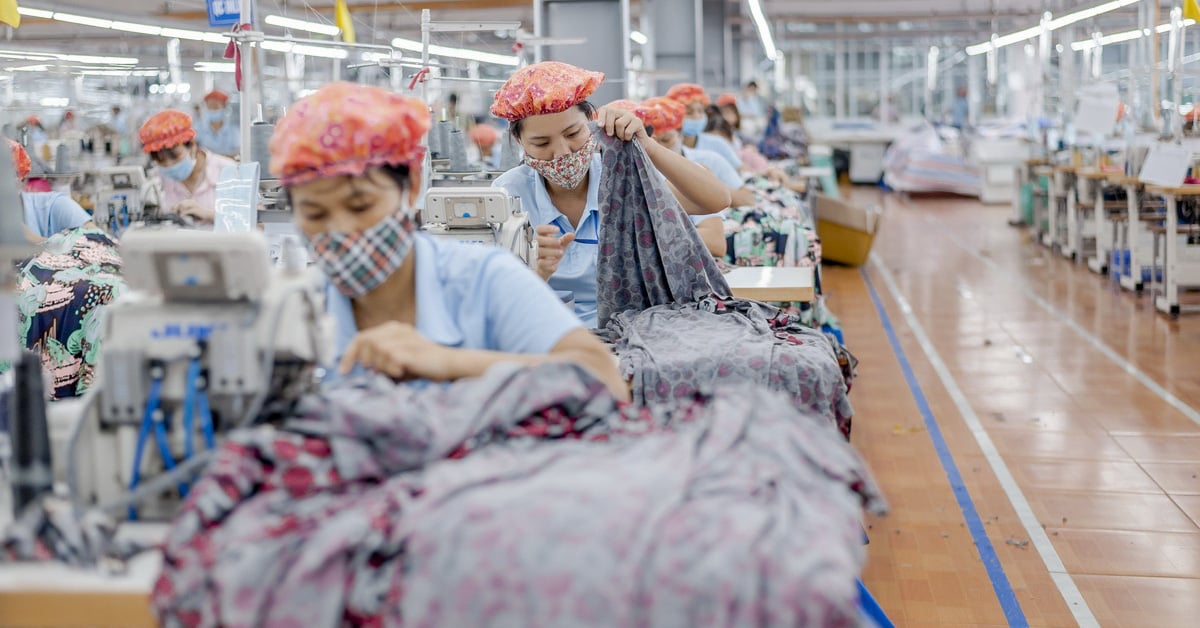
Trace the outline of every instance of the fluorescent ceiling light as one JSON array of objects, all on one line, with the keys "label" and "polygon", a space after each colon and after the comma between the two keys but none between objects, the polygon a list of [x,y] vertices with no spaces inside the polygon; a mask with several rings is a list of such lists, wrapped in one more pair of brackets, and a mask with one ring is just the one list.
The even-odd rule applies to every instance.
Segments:
[{"label": "fluorescent ceiling light", "polygon": [[139,59],[135,58],[95,56],[85,55],[54,55],[61,60],[77,63],[100,65],[138,65]]},{"label": "fluorescent ceiling light", "polygon": [[[1122,8],[1136,4],[1143,0],[1111,0],[1105,3],[1048,20],[1047,26],[1051,31]],[[1042,27],[1039,25],[997,38],[990,42],[985,42],[965,48],[968,54],[973,56],[985,53],[994,47],[996,49],[1033,38],[1039,35]]]},{"label": "fluorescent ceiling light", "polygon": [[775,61],[778,57],[778,51],[775,45],[770,29],[763,12],[760,0],[748,0],[750,11],[764,49],[768,58]]},{"label": "fluorescent ceiling light", "polygon": [[154,77],[159,75],[159,70],[83,70],[78,73],[84,76],[105,76],[128,77],[134,76],[139,77]]},{"label": "fluorescent ceiling light", "polygon": [[[1135,40],[1149,35],[1149,29],[1143,30],[1138,30],[1133,30],[1104,36],[1100,38],[1099,42],[1101,46]],[[1096,46],[1096,42],[1090,39],[1073,42],[1071,45],[1072,50],[1077,51],[1090,50]],[[1171,23],[1165,23],[1153,28],[1156,33],[1165,33],[1170,31]],[[1189,27],[1196,24],[1195,20],[1185,19],[1182,26]]]},{"label": "fluorescent ceiling light", "polygon": [[160,33],[163,37],[183,39],[198,41],[204,41],[204,34],[203,32],[184,29],[168,28],[162,28]]},{"label": "fluorescent ceiling light", "polygon": [[643,45],[648,44],[648,37],[643,33],[639,31],[635,30],[630,32],[630,39],[636,43]]},{"label": "fluorescent ceiling light", "polygon": [[101,28],[110,28],[112,24],[111,20],[82,16],[68,13],[55,12],[52,17],[57,21]]},{"label": "fluorescent ceiling light", "polygon": [[268,15],[264,20],[266,24],[279,27],[305,31],[323,35],[334,36],[338,35],[341,31],[336,25],[316,23],[277,15]]},{"label": "fluorescent ceiling light", "polygon": [[18,12],[20,15],[37,18],[48,19],[53,19],[53,11],[33,8],[18,7]]},{"label": "fluorescent ceiling light", "polygon": [[49,66],[42,64],[38,65],[30,65],[6,68],[6,71],[35,72],[45,72],[49,71]]},{"label": "fluorescent ceiling light", "polygon": [[198,72],[221,73],[236,73],[236,68],[234,63],[210,62],[198,62],[194,64],[193,69]]},{"label": "fluorescent ceiling light", "polygon": [[40,99],[39,106],[44,107],[56,108],[57,107],[67,107],[70,103],[70,99],[65,97],[45,97]]},{"label": "fluorescent ceiling light", "polygon": [[[433,45],[429,45],[429,55],[455,58],[508,66],[517,66],[520,62],[519,57],[490,53],[467,49]],[[391,41],[393,47],[408,51],[422,52],[422,42],[400,38],[396,38]]]},{"label": "fluorescent ceiling light", "polygon": [[296,44],[289,42],[264,41],[260,45],[263,49],[277,52],[298,54],[307,56],[328,58],[335,59],[344,59],[348,57],[348,50],[341,48],[326,47]]},{"label": "fluorescent ceiling light", "polygon": [[161,35],[162,27],[151,25],[141,24],[119,21],[112,21],[109,27],[114,30],[157,36]]}]

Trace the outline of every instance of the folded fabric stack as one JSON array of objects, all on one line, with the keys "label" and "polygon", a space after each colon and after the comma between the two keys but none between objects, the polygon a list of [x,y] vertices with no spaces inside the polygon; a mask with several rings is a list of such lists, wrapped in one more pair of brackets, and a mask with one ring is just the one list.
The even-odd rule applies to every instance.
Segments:
[{"label": "folded fabric stack", "polygon": [[152,602],[166,624],[242,626],[326,625],[503,626],[858,626],[856,579],[864,562],[859,509],[883,506],[862,461],[822,418],[796,411],[786,398],[746,386],[723,388],[715,398],[696,397],[650,409],[617,403],[581,368],[552,365],[523,369],[508,365],[446,387],[413,388],[376,378],[351,381],[303,400],[296,417],[279,426],[235,432],[189,497],[163,548],[165,563]]}]

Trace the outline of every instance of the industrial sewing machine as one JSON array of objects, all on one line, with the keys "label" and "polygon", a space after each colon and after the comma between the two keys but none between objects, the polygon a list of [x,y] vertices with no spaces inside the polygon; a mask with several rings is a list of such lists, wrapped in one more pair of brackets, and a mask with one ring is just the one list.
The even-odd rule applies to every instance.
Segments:
[{"label": "industrial sewing machine", "polygon": [[424,230],[438,238],[470,243],[495,245],[510,251],[532,268],[536,267],[537,255],[536,237],[527,213],[521,210],[521,200],[501,189],[486,187],[433,187],[426,194],[422,216]]},{"label": "industrial sewing machine", "polygon": [[[67,466],[65,476],[83,505],[110,503],[156,474],[167,471],[205,449],[213,449],[220,432],[285,408],[318,380],[320,366],[330,360],[330,326],[324,314],[322,276],[306,266],[303,251],[288,251],[282,269],[273,269],[268,259],[267,241],[260,233],[210,233],[167,227],[149,227],[128,232],[120,246],[130,290],[108,307],[97,385],[70,442],[55,449]],[[170,517],[187,487],[181,487],[128,512],[128,517]]]},{"label": "industrial sewing machine", "polygon": [[162,194],[161,185],[157,178],[147,177],[143,168],[139,166],[117,166],[103,168],[96,173],[96,196],[93,212],[93,221],[101,228],[117,235],[134,223],[156,219],[161,205]]}]

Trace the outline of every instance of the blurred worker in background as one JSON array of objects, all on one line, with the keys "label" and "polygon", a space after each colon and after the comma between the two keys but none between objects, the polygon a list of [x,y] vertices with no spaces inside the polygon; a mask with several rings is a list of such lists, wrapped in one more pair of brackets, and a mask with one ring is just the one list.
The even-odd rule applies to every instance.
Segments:
[{"label": "blurred worker in background", "polygon": [[69,109],[64,112],[57,130],[58,136],[61,138],[75,132],[77,129],[77,121],[74,111]]},{"label": "blurred worker in background", "polygon": [[[20,194],[25,225],[27,229],[26,238],[32,242],[38,243],[62,231],[85,227],[94,227],[91,216],[66,193],[51,191],[39,192],[23,190]],[[24,148],[18,143],[12,140],[7,140],[15,168],[18,181],[23,183],[30,173],[32,166],[31,160]]]},{"label": "blurred worker in background", "polygon": [[741,160],[730,141],[706,131],[709,122],[707,108],[711,103],[710,98],[700,85],[683,83],[673,86],[668,92],[667,97],[677,101],[686,107],[686,113],[681,129],[685,146],[716,153],[737,171],[742,167]]},{"label": "blurred worker in background", "polygon": [[229,122],[228,95],[218,90],[213,90],[204,97],[199,119],[196,128],[196,138],[202,148],[212,153],[232,158],[238,156],[240,149],[240,131],[237,126]]},{"label": "blurred worker in background", "polygon": [[956,91],[956,97],[951,108],[951,126],[960,130],[966,128],[969,122],[969,112],[968,91],[965,86],[959,86]]},{"label": "blurred worker in background", "polygon": [[33,146],[43,144],[49,139],[46,131],[39,117],[35,115],[31,115],[25,120],[24,128],[27,135],[28,145]]},{"label": "blurred worker in background", "polygon": [[201,148],[196,140],[197,134],[187,113],[176,110],[166,110],[151,117],[141,128],[138,134],[144,150],[150,156],[162,179],[163,189],[163,207],[167,213],[172,213],[201,224],[213,224],[215,217],[215,199],[216,185],[222,167],[237,165],[233,160]]},{"label": "blurred worker in background", "polygon": [[479,154],[478,160],[492,170],[499,167],[499,151],[494,148],[499,136],[499,131],[487,123],[480,123],[471,128],[468,135],[472,145],[478,148]]},{"label": "blurred worker in background", "polygon": [[111,117],[108,125],[119,135],[125,135],[129,133],[129,128],[128,117],[122,110],[120,106],[115,105],[111,107]]}]

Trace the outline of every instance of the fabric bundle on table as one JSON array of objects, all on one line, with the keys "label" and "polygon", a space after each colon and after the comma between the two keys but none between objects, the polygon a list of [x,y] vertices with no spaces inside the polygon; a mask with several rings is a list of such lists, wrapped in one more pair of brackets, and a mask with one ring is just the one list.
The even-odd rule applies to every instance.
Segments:
[{"label": "fabric bundle on table", "polygon": [[848,383],[831,340],[770,305],[731,297],[729,286],[678,202],[656,174],[644,150],[636,143],[606,138],[600,194],[601,225],[597,279],[599,325],[616,347],[623,375],[632,379],[635,401],[650,402],[681,398],[709,390],[717,381],[748,382],[788,393],[798,408],[825,416],[848,436],[853,412],[847,399]]},{"label": "fabric bundle on table", "polygon": [[796,411],[783,397],[744,386],[723,389],[717,398],[693,398],[651,410],[617,403],[583,368],[548,365],[524,369],[505,364],[480,379],[418,389],[375,378],[346,382],[302,401],[296,417],[279,426],[234,432],[205,476],[195,485],[164,546],[164,569],[152,598],[161,620],[168,625],[277,626],[381,625],[386,626],[855,626],[858,622],[856,578],[864,560],[859,509],[883,507],[861,460],[823,419]]}]

